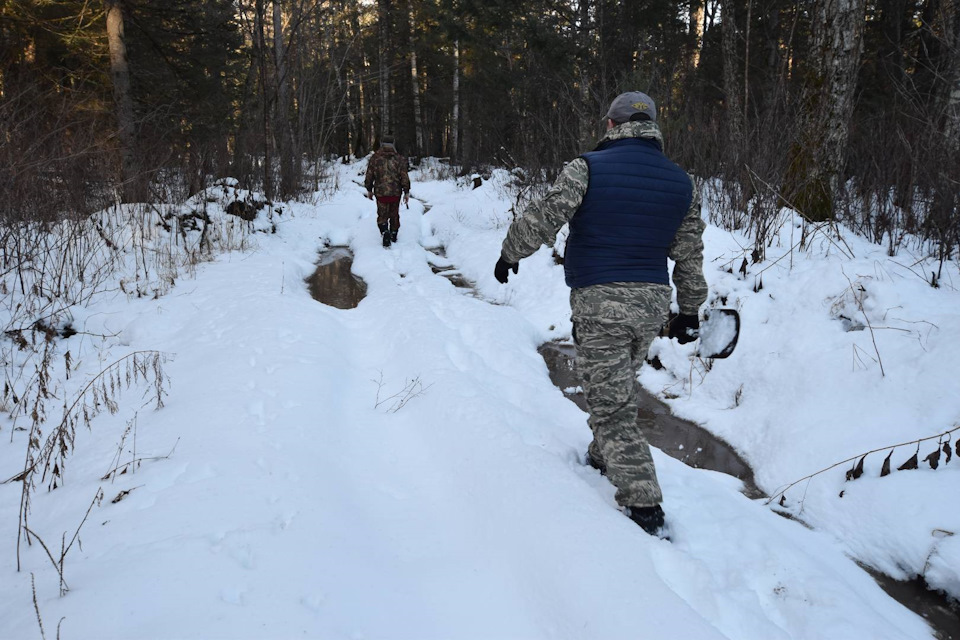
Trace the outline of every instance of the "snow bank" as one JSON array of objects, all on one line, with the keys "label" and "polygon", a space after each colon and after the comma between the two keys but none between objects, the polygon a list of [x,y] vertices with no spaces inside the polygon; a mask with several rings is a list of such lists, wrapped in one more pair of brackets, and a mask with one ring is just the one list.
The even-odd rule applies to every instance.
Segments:
[{"label": "snow bank", "polygon": [[[893,451],[894,470],[917,451],[915,441],[960,426],[960,402],[955,373],[960,354],[960,273],[956,262],[944,263],[939,288],[929,286],[929,272],[942,270],[940,263],[904,252],[897,257],[841,228],[839,238],[824,230],[814,231],[784,209],[782,225],[767,247],[765,261],[750,264],[751,240],[710,225],[705,234],[704,271],[710,287],[709,305],[739,309],[742,321],[740,343],[732,357],[707,364],[692,358],[695,347],[658,338],[650,350],[667,368],[643,367],[639,378],[647,389],[669,402],[675,414],[698,422],[736,447],[751,464],[761,487],[771,495],[786,485],[840,461],[880,448],[864,462],[864,477],[845,483],[845,473],[854,463],[825,472],[787,492],[785,510],[819,529],[831,532],[856,559],[902,579],[923,575],[932,586],[959,598],[960,565],[950,553],[960,531],[960,515],[943,502],[960,484],[960,458],[933,471],[922,459],[939,445],[936,439],[921,444],[921,470],[879,478],[882,462],[892,444],[913,443]],[[429,219],[450,256],[477,284],[485,298],[517,308],[539,331],[541,339],[569,338],[569,306],[561,270],[546,247],[520,264],[520,272],[503,287],[492,278],[492,265],[511,217],[511,199],[505,195],[510,175],[500,171],[483,187],[489,194],[460,190],[448,197],[445,185],[419,187],[439,189]],[[953,432],[953,445],[960,441],[960,432]]]},{"label": "snow bank", "polygon": [[[550,250],[542,249],[504,288],[491,275],[512,202],[501,173],[477,188],[415,175],[410,209],[403,209],[399,242],[387,251],[380,247],[373,207],[354,183],[365,167],[360,162],[338,168],[339,193],[318,205],[289,204],[274,232],[256,236],[256,250],[223,255],[157,298],[104,296],[76,314],[103,334],[73,336],[56,347],[74,353],[74,380],[90,379],[109,361],[137,349],[157,349],[175,356],[165,366],[172,385],[163,410],[151,411],[133,391],[123,394],[117,415],[104,414],[79,435],[62,488],[34,495],[30,527],[55,550],[62,535],[72,536],[95,494],[101,494],[63,566],[69,592],[60,598],[58,574],[38,544],[22,550],[23,569],[16,572],[18,485],[0,485],[0,537],[7,545],[0,557],[0,637],[36,637],[31,576],[47,635],[60,620],[63,638],[578,638],[666,637],[683,639],[924,638],[930,634],[925,622],[888,598],[849,558],[852,543],[782,518],[740,494],[740,482],[721,474],[691,469],[656,452],[673,543],[648,537],[616,509],[612,485],[580,461],[590,438],[585,415],[552,385],[536,345],[569,334],[567,292]],[[304,284],[320,249],[345,244],[354,252],[354,273],[367,282],[368,295],[356,309],[338,310],[310,299]],[[718,408],[710,392],[713,379],[743,385],[740,361],[761,348],[753,338],[674,403],[678,411],[706,413],[708,424],[754,407]],[[834,507],[868,511],[871,490],[914,496],[896,483],[937,481],[956,466],[934,472],[902,472],[883,479],[860,478]],[[0,476],[22,470],[26,434],[16,431],[0,443]],[[782,435],[803,469],[834,437],[810,420],[811,452]],[[452,262],[476,287],[480,300],[430,269],[437,262]],[[862,536],[867,552],[915,542],[912,537],[877,543],[882,527],[866,522]],[[735,277],[727,284],[743,297],[744,338],[760,332],[747,295]],[[756,463],[774,435],[746,437],[737,443]],[[806,509],[830,526],[834,516],[812,490]],[[940,538],[935,570],[956,556],[951,538]],[[115,464],[138,460],[129,473],[102,480]],[[135,440],[121,438],[134,416]],[[765,469],[765,482],[777,482],[779,470]],[[655,374],[662,385],[673,369]],[[771,375],[781,365],[767,359]]]}]

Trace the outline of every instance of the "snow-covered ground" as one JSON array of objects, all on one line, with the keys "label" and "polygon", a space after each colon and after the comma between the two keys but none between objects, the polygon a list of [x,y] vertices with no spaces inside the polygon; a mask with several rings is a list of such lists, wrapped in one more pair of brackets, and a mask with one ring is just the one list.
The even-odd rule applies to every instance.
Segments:
[{"label": "snow-covered ground", "polygon": [[[784,504],[816,529],[781,517],[763,503],[742,496],[739,481],[718,473],[692,469],[655,451],[672,542],[650,538],[616,509],[611,485],[581,461],[590,437],[585,415],[552,385],[536,347],[546,340],[570,338],[568,293],[549,249],[542,249],[503,287],[491,275],[513,202],[501,173],[478,189],[415,171],[412,206],[403,210],[399,243],[387,251],[380,246],[372,205],[356,184],[365,164],[338,167],[338,192],[318,205],[291,204],[249,242],[253,250],[226,254],[154,299],[113,291],[72,312],[79,333],[56,346],[73,357],[72,390],[133,350],[158,350],[173,356],[163,367],[172,384],[163,409],[146,408],[139,388],[123,392],[116,415],[104,413],[80,431],[60,489],[34,495],[29,526],[58,559],[62,536],[69,542],[96,494],[102,490],[62,568],[69,591],[61,598],[57,573],[40,544],[22,549],[22,571],[15,571],[19,484],[0,485],[0,639],[39,637],[30,578],[47,637],[78,638],[563,638],[782,639],[931,637],[925,622],[886,596],[850,557],[902,575],[924,573],[932,583],[957,592],[959,514],[945,503],[956,494],[960,461],[877,477],[884,453],[866,458],[864,477],[844,484],[844,466],[788,491]],[[643,384],[741,449],[767,492],[860,452],[945,431],[960,419],[955,376],[960,326],[957,265],[945,265],[944,287],[936,291],[895,261],[921,268],[847,236],[855,260],[839,259],[829,243],[773,263],[789,250],[790,225],[785,225],[783,246],[770,248],[767,261],[738,272],[745,239],[710,228],[706,272],[713,291],[741,310],[744,325],[738,352],[706,373],[685,348],[663,341],[654,347],[666,369],[641,371]],[[338,310],[311,300],[304,283],[322,246],[349,245],[369,293],[356,309]],[[0,477],[22,471],[27,434],[0,429]],[[875,331],[845,332],[839,314],[858,320],[848,278],[863,285],[863,306]],[[476,298],[430,269],[450,263],[476,284]],[[138,457],[145,460],[131,473],[101,480],[112,468]],[[769,265],[759,293],[754,275]],[[913,452],[897,449],[895,467]]]},{"label": "snow-covered ground", "polygon": [[[845,230],[814,230],[784,209],[779,230],[769,243],[765,260],[751,265],[752,240],[710,225],[705,234],[704,271],[711,289],[707,306],[736,308],[741,312],[742,333],[734,356],[709,364],[692,357],[696,345],[681,346],[672,340],[656,340],[650,351],[666,368],[643,367],[639,378],[647,389],[667,401],[675,414],[701,424],[736,447],[753,467],[759,486],[775,498],[788,485],[849,458],[854,460],[788,489],[782,509],[835,536],[851,556],[900,580],[923,575],[928,583],[960,600],[960,514],[946,503],[960,488],[960,458],[949,463],[943,445],[960,454],[960,396],[956,370],[960,357],[960,274],[957,263],[918,259],[905,249],[895,256]],[[468,191],[434,197],[441,202],[430,214],[431,227],[447,247],[447,253],[478,286],[486,298],[518,308],[541,332],[541,339],[570,339],[568,289],[548,247],[521,263],[519,273],[504,287],[493,279],[489,255],[498,255],[511,202],[502,198],[495,181],[485,198]],[[863,461],[863,476],[847,483],[846,474],[864,454],[878,449]],[[893,450],[890,475],[880,478],[882,463],[895,444],[910,443]],[[919,450],[919,471],[895,471]],[[940,449],[936,471],[924,458]],[[928,284],[932,272],[939,273],[940,288]]]}]

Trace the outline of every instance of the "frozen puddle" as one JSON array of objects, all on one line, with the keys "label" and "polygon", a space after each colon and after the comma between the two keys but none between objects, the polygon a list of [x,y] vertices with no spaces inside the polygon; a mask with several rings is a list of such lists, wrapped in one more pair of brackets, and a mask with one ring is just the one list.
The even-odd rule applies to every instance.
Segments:
[{"label": "frozen puddle", "polygon": [[349,249],[342,247],[337,247],[322,251],[316,270],[306,281],[312,297],[321,303],[341,309],[348,309],[355,308],[366,295],[366,285],[363,280],[354,275],[351,270],[352,266],[353,256]]}]

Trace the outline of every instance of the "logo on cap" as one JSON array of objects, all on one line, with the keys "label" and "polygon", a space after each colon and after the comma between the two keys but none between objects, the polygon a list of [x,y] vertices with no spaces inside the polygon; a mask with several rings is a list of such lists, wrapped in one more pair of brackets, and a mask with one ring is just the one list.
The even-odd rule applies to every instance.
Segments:
[{"label": "logo on cap", "polygon": [[649,105],[645,102],[642,101],[634,103],[631,106],[635,109],[639,111],[644,111],[648,109],[649,109]]}]

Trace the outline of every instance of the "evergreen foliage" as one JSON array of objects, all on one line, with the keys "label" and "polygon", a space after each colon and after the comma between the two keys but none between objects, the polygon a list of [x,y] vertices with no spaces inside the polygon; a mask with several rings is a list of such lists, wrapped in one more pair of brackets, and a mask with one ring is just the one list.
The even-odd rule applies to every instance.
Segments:
[{"label": "evergreen foliage", "polygon": [[[133,145],[140,177],[151,183],[148,198],[186,197],[216,178],[231,175],[247,186],[288,197],[319,183],[317,168],[326,157],[368,154],[389,129],[404,154],[420,154],[452,158],[467,172],[487,163],[518,167],[548,178],[567,160],[590,148],[602,131],[605,108],[620,91],[642,89],[657,99],[669,155],[699,176],[724,178],[726,197],[721,217],[737,226],[763,225],[752,218],[788,203],[813,220],[837,217],[895,252],[907,232],[931,239],[945,260],[955,255],[960,239],[957,209],[960,169],[960,8],[946,0],[857,0],[848,4],[852,32],[839,39],[834,5],[816,0],[703,0],[635,2],[612,0],[407,0],[184,0],[174,3],[127,0],[92,3],[79,0],[0,0],[0,205],[5,220],[82,215],[115,200],[122,184],[121,147]],[[106,4],[121,5],[135,123],[132,142],[118,134],[105,15]],[[852,82],[825,73],[827,59],[846,59],[860,51]],[[848,111],[835,109],[838,96],[853,96]]]}]

